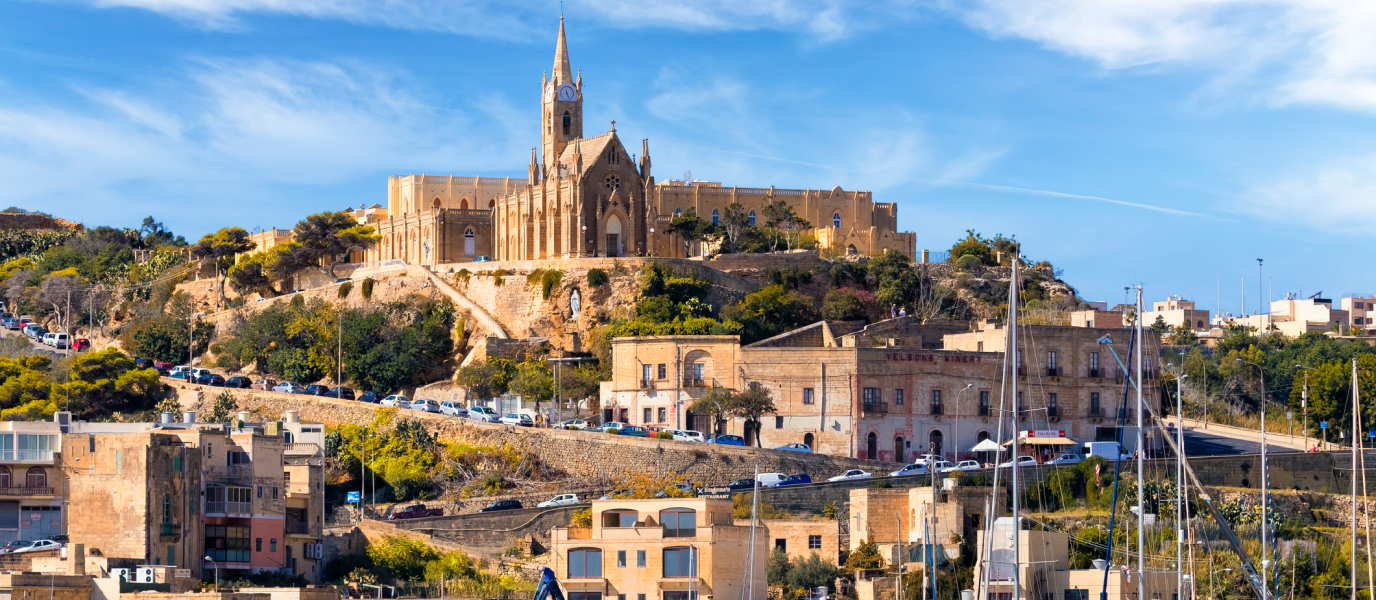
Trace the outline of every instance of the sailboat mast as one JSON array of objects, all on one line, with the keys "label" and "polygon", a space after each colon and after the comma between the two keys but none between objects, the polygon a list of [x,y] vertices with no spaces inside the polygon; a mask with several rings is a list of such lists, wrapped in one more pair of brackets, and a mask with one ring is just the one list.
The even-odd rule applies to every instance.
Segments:
[{"label": "sailboat mast", "polygon": [[[1021,600],[1020,589],[1020,550],[1021,542],[1019,476],[1020,466],[1019,462],[1020,454],[1018,443],[1018,421],[1022,407],[1017,392],[1018,373],[1015,370],[1009,380],[1011,385],[1012,423],[1011,469],[1010,490],[1012,505],[1014,541],[1013,548],[1013,585],[1012,600]],[[1013,369],[1019,364],[1020,351],[1017,343],[1018,289],[1019,258],[1015,255],[1011,260],[1010,291],[1010,320],[1009,335]]]},{"label": "sailboat mast", "polygon": [[1354,438],[1351,448],[1352,479],[1351,486],[1351,532],[1352,554],[1350,562],[1351,600],[1357,600],[1358,587],[1356,554],[1357,550],[1357,513],[1356,504],[1358,477],[1358,446],[1360,439],[1358,432],[1359,426],[1357,396],[1356,360],[1352,359],[1353,414],[1352,429],[1354,434]]},{"label": "sailboat mast", "polygon": [[1143,309],[1142,288],[1137,286],[1136,313],[1135,324],[1137,338],[1135,362],[1135,374],[1137,397],[1136,425],[1137,457],[1137,496],[1138,530],[1137,534],[1138,544],[1138,599],[1146,599],[1144,580],[1145,573],[1144,486],[1144,459],[1145,451],[1143,425],[1143,415],[1145,408],[1143,393],[1143,347],[1145,343],[1142,330]]},{"label": "sailboat mast", "polygon": [[1177,460],[1176,528],[1177,532],[1177,560],[1176,564],[1177,578],[1177,599],[1185,600],[1183,551],[1186,538],[1184,524],[1184,514],[1187,510],[1184,503],[1186,495],[1184,491],[1184,462],[1183,451],[1184,447],[1183,432],[1183,379],[1185,375],[1183,365],[1177,378],[1177,411],[1176,428],[1178,447]]}]

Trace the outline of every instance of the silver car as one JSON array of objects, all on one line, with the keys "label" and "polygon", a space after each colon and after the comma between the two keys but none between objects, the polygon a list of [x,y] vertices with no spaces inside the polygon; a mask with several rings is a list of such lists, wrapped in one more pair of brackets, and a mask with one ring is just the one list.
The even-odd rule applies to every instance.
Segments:
[{"label": "silver car", "polygon": [[489,407],[470,407],[468,411],[468,418],[477,421],[489,423],[498,423],[500,418],[495,410]]},{"label": "silver car", "polygon": [[432,399],[418,399],[412,402],[411,401],[409,409],[424,412],[438,413],[441,412],[439,402]]},{"label": "silver car", "polygon": [[[272,388],[272,391],[291,394],[300,394],[304,389],[302,386],[294,382],[287,381],[279,384]],[[191,374],[191,370],[187,370],[188,378]]]},{"label": "silver car", "polygon": [[391,395],[384,398],[379,404],[385,407],[409,408],[411,402],[405,395]]},{"label": "silver car", "polygon": [[468,416],[468,410],[457,402],[451,401],[442,401],[439,406],[439,410],[441,414],[459,417],[464,417]]}]

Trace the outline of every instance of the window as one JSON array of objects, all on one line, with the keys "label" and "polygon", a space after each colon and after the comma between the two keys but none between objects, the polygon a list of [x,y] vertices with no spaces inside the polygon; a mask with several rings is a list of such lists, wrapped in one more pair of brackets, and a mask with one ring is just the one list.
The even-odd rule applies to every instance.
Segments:
[{"label": "window", "polygon": [[613,173],[606,176],[604,180],[604,187],[610,192],[614,192],[621,187],[621,181],[619,176]]},{"label": "window", "polygon": [[[618,550],[617,553],[616,566],[620,568],[626,567],[626,550]],[[624,596],[621,597],[624,598]]]},{"label": "window", "polygon": [[199,515],[199,497],[193,496],[190,500],[190,512],[193,516],[195,515]]},{"label": "window", "polygon": [[[464,247],[465,255],[470,256],[474,255],[476,250],[475,245],[475,234],[473,228],[469,228],[465,230],[464,239]],[[467,209],[467,200],[465,199],[463,208]]]},{"label": "window", "polygon": [[1057,367],[1057,353],[1054,351],[1050,351],[1048,354],[1048,368],[1054,371]]},{"label": "window", "polygon": [[0,488],[7,488],[11,487],[11,473],[8,467],[0,467]]},{"label": "window", "polygon": [[667,420],[667,408],[663,407],[659,407],[657,410],[658,422],[661,423],[665,423]]},{"label": "window", "polygon": [[1048,393],[1048,416],[1059,416],[1058,405],[1058,393]]},{"label": "window", "polygon": [[696,575],[695,555],[692,548],[684,547],[677,548],[666,548],[663,552],[663,577],[690,577]]},{"label": "window", "polygon": [[47,475],[44,469],[37,467],[33,467],[28,470],[26,476],[26,487],[35,488],[42,488],[47,487]]},{"label": "window", "polygon": [[662,595],[663,600],[697,600],[697,592],[679,591],[664,591]]},{"label": "window", "polygon": [[259,485],[261,486],[257,486],[257,498],[262,499],[263,497],[264,486]]},{"label": "window", "polygon": [[277,553],[277,538],[270,538],[270,553]]},{"label": "window", "polygon": [[1099,377],[1099,352],[1092,352],[1090,355],[1090,377]]},{"label": "window", "polygon": [[172,457],[173,472],[180,473],[181,471],[181,457],[179,456]]},{"label": "window", "polygon": [[989,404],[990,400],[990,391],[979,391],[979,416],[989,416],[990,412],[990,408]]},{"label": "window", "polygon": [[278,499],[279,488],[277,487],[273,487],[272,490],[272,499]]},{"label": "window", "polygon": [[572,592],[567,595],[569,600],[602,600],[602,594],[599,592]]},{"label": "window", "polygon": [[95,440],[94,436],[88,437],[89,445],[89,452],[94,453],[95,451]]},{"label": "window", "polygon": [[602,570],[601,566],[602,554],[601,549],[575,549],[568,552],[568,578],[602,578]]},{"label": "window", "polygon": [[904,389],[895,389],[894,405],[904,405]]},{"label": "window", "polygon": [[719,212],[716,208],[712,211],[711,220],[714,225],[720,225],[720,217]]},{"label": "window", "polygon": [[775,416],[775,429],[782,429],[784,425],[784,418],[781,416]]},{"label": "window", "polygon": [[936,415],[944,414],[943,413],[941,390],[932,390],[931,399],[931,414]]},{"label": "window", "polygon": [[756,225],[756,213],[754,210],[750,210],[748,217],[749,225],[753,226]]},{"label": "window", "polygon": [[[647,559],[647,554],[645,550],[637,550],[637,567],[643,568],[646,567]],[[639,595],[643,599],[643,594]]]},{"label": "window", "polygon": [[115,451],[115,473],[118,475],[122,473],[122,451]]},{"label": "window", "polygon": [[648,407],[643,409],[643,417],[642,424],[648,424],[652,422],[652,415],[653,409]]},{"label": "window", "polygon": [[571,115],[569,111],[565,111],[562,118],[562,123],[563,135],[567,136],[570,135],[571,127]]},{"label": "window", "polygon": [[1096,417],[1100,415],[1100,393],[1096,392],[1092,392],[1090,395],[1090,417]]},{"label": "window", "polygon": [[227,465],[250,464],[250,457],[248,453],[239,451],[227,452]]},{"label": "window", "polygon": [[205,541],[206,555],[219,562],[250,562],[250,528],[246,526],[241,527],[218,525],[206,525],[205,530]]},{"label": "window", "polygon": [[637,520],[638,513],[634,511],[604,511],[602,514],[603,528],[625,528],[634,527]]},{"label": "window", "polygon": [[162,523],[166,524],[172,522],[172,502],[169,494],[164,495],[162,510]]},{"label": "window", "polygon": [[167,562],[166,564],[170,566],[175,565],[176,551],[176,545],[170,545],[167,549]]},{"label": "window", "polygon": [[803,388],[802,397],[802,404],[809,405],[814,403],[814,388]]},{"label": "window", "polygon": [[822,536],[818,535],[808,535],[808,549],[812,549],[814,550],[822,548]]},{"label": "window", "polygon": [[1066,589],[1064,595],[1064,600],[1088,600],[1089,596],[1088,590]]},{"label": "window", "polygon": [[255,543],[255,551],[257,552],[261,552],[262,550],[262,538],[256,538]]},{"label": "window", "polygon": [[878,388],[863,388],[863,402],[866,404],[879,404],[881,401],[881,396]]},{"label": "window", "polygon": [[677,208],[676,208],[674,212],[674,216],[677,217],[681,216],[683,211],[681,207]]},{"label": "window", "polygon": [[696,533],[696,512],[689,509],[668,509],[660,512],[660,519],[664,529],[664,537],[694,537]]},{"label": "window", "polygon": [[833,227],[838,228],[842,227],[842,221],[839,212],[834,214],[832,219],[833,223]]},{"label": "window", "polygon": [[652,366],[648,364],[644,364],[642,367],[642,378],[646,383],[652,379]]},{"label": "window", "polygon": [[666,373],[667,375],[666,367],[666,363],[660,363],[657,365],[658,379],[666,379]]},{"label": "window", "polygon": [[775,542],[774,546],[776,550],[787,552],[787,542],[786,538],[777,538],[773,541]]},{"label": "window", "polygon": [[637,600],[646,600],[646,594],[642,593],[638,593],[640,594],[637,594]]}]

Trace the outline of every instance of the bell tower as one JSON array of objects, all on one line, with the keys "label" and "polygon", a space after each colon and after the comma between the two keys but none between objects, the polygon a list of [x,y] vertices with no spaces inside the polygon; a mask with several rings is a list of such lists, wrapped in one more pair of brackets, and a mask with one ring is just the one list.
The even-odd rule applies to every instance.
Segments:
[{"label": "bell tower", "polygon": [[542,144],[545,177],[558,177],[560,173],[558,159],[569,141],[582,138],[582,113],[583,99],[581,87],[581,73],[575,78],[570,65],[563,19],[561,15],[552,77],[546,77],[542,86],[542,111],[543,115]]}]

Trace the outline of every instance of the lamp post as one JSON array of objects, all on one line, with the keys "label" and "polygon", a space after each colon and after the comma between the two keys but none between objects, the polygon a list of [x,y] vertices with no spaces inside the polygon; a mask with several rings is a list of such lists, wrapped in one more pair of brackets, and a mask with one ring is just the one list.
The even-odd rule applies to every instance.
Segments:
[{"label": "lamp post", "polygon": [[215,569],[215,591],[218,592],[218,570],[219,572],[218,566],[215,561],[208,555],[204,557],[204,560],[209,561],[213,564],[216,564]]},{"label": "lamp post", "polygon": [[955,411],[953,418],[954,423],[953,428],[953,435],[952,446],[954,449],[953,456],[954,460],[952,462],[959,463],[959,442],[958,433],[960,413],[960,395],[973,387],[973,384],[967,384],[966,386],[957,391]]},{"label": "lamp post", "polygon": [[1261,540],[1262,544],[1261,555],[1261,579],[1263,587],[1263,600],[1269,600],[1269,588],[1266,583],[1266,570],[1269,563],[1267,558],[1268,530],[1266,510],[1269,505],[1269,493],[1267,480],[1265,423],[1266,393],[1264,370],[1260,365],[1237,358],[1235,362],[1256,367],[1260,375],[1261,394],[1260,403],[1260,423],[1261,489],[1262,493],[1261,514]]},{"label": "lamp post", "polygon": [[1302,413],[1303,417],[1302,430],[1306,451],[1309,447],[1307,441],[1307,400],[1308,378],[1309,371],[1314,370],[1298,364],[1295,367],[1304,371],[1304,386],[1302,390]]}]

